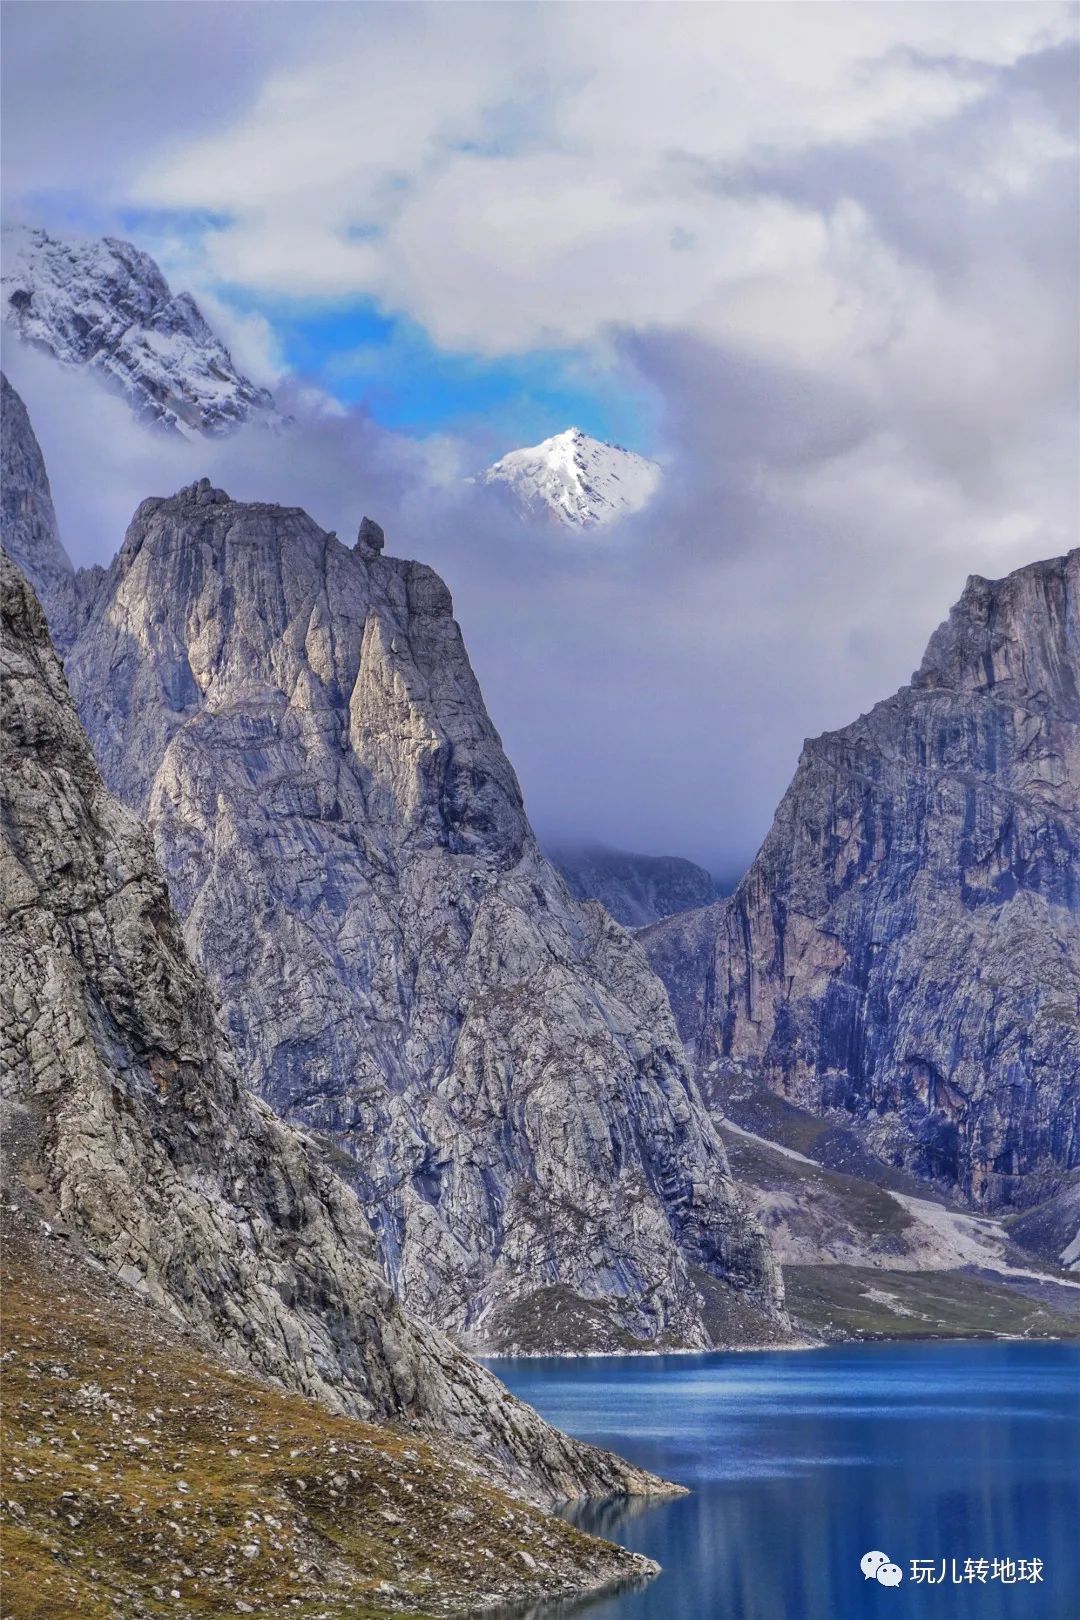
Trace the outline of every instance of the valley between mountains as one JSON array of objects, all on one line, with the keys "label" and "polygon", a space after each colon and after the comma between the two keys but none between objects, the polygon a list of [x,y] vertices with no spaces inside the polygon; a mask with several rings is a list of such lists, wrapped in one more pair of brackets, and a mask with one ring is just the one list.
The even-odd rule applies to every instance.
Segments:
[{"label": "valley between mountains", "polygon": [[[469,661],[446,585],[424,562],[395,559],[370,518],[348,546],[299,509],[235,500],[207,480],[142,501],[109,568],[73,569],[54,518],[45,459],[21,399],[3,381],[4,565],[4,1175],[16,1469],[9,1503],[15,1615],[115,1615],[237,1613],[446,1615],[649,1577],[649,1563],[553,1521],[545,1510],[569,1498],[667,1495],[679,1487],[551,1429],[471,1356],[765,1347],[874,1336],[1076,1336],[1080,1326],[1080,552],[969,586],[910,685],[844,730],[810,742],[760,854],[730,897],[687,862],[541,850]],[[120,258],[142,287],[151,270]]]}]

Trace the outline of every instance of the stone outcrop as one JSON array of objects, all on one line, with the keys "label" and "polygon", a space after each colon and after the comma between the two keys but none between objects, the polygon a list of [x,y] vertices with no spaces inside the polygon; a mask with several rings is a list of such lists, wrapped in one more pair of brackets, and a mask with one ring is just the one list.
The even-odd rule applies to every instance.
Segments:
[{"label": "stone outcrop", "polygon": [[855,1123],[876,1155],[988,1210],[1025,1206],[1051,1196],[1080,1158],[1080,551],[992,581],[973,577],[947,622],[935,634],[911,684],[847,728],[806,743],[796,775],[756,861],[730,899],[657,925],[641,938],[664,983],[705,1084],[716,1100],[762,1086],[811,1111]]},{"label": "stone outcrop", "polygon": [[615,920],[629,928],[642,928],[677,913],[710,904],[717,896],[717,883],[710,872],[690,861],[679,857],[641,855],[603,848],[562,846],[549,850],[549,855],[577,900],[597,899]]},{"label": "stone outcrop", "polygon": [[577,906],[533,840],[514,773],[485,710],[443,583],[427,566],[386,557],[368,542],[350,550],[299,510],[236,503],[204,481],[171,498],[143,502],[67,664],[74,694],[108,784],[149,823],[192,952],[219,992],[243,1069],[277,1111],[332,1140],[376,1230],[385,1271],[414,1312],[483,1346],[541,1348],[760,1341],[782,1330],[777,1269],[729,1174],[724,1149],[688,1071],[663,989],[632,940],[596,905]]},{"label": "stone outcrop", "polygon": [[658,1482],[617,1459],[558,1434],[438,1332],[405,1314],[375,1261],[373,1240],[355,1197],[328,1167],[321,1150],[242,1085],[205,980],[189,959],[147,832],[103,786],[47,634],[43,614],[22,576],[2,553],[4,765],[0,822],[5,972],[2,1012],[6,1172],[36,1194],[52,1222],[65,1228],[116,1277],[169,1308],[235,1362],[354,1416],[415,1425],[454,1441],[512,1488],[536,1499],[652,1490]]},{"label": "stone outcrop", "polygon": [[385,535],[382,526],[366,515],[362,519],[359,527],[356,548],[370,554],[383,552],[385,543]]}]

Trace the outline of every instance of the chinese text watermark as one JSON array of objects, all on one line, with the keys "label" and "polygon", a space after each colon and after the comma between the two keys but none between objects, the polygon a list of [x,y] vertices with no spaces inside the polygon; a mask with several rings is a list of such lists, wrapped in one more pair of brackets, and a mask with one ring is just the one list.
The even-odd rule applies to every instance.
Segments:
[{"label": "chinese text watermark", "polygon": [[[1044,1578],[1044,1561],[1039,1558],[967,1558],[961,1559],[911,1559],[909,1567],[909,1579],[912,1584],[940,1585],[987,1584],[994,1581],[1004,1584],[1041,1583]],[[885,1552],[870,1551],[861,1556],[860,1565],[864,1578],[876,1580],[879,1584],[892,1587],[899,1586],[904,1579],[904,1571]]]}]

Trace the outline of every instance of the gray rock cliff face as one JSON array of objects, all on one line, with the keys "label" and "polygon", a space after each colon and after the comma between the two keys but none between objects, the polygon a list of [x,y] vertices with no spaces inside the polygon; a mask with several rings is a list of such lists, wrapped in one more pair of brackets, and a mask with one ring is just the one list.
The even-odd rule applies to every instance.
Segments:
[{"label": "gray rock cliff face", "polygon": [[104,787],[72,703],[40,609],[21,575],[2,552],[4,766],[0,828],[5,974],[2,1014],[5,1171],[36,1187],[62,1223],[120,1280],[148,1293],[241,1364],[356,1416],[416,1424],[453,1441],[517,1490],[536,1499],[654,1490],[658,1482],[617,1459],[559,1435],[439,1333],[404,1313],[375,1261],[372,1237],[354,1196],[327,1166],[320,1150],[242,1085],[208,986],[188,957],[147,832]]},{"label": "gray rock cliff face", "polygon": [[58,645],[65,647],[72,641],[79,621],[78,593],[74,569],[60,538],[45,463],[22,399],[4,374],[0,372],[0,498],[2,502],[3,542],[9,556],[32,580]]},{"label": "gray rock cliff face", "polygon": [[384,556],[370,538],[350,551],[299,510],[237,503],[205,483],[141,506],[67,664],[74,694],[108,784],[150,824],[191,951],[219,992],[243,1069],[279,1113],[331,1138],[377,1232],[380,1256],[399,1294],[416,1313],[483,1346],[535,1348],[762,1340],[782,1331],[779,1272],[730,1175],[724,1149],[687,1068],[665,994],[635,943],[595,904],[578,906],[534,842],[514,774],[482,702],[443,583],[427,566]]},{"label": "gray rock cliff face", "polygon": [[705,906],[717,897],[717,882],[707,870],[681,857],[639,855],[601,848],[563,847],[550,850],[550,856],[576,900],[597,899],[616,921],[629,928],[645,927],[675,913]]},{"label": "gray rock cliff face", "polygon": [[959,604],[934,636],[911,684],[847,728],[807,743],[793,781],[753,867],[729,900],[658,925],[641,936],[713,1096],[760,1084],[808,1109],[854,1119],[876,1154],[986,1208],[1024,1207],[1050,1195],[1080,1158],[1080,551],[992,581],[972,577]]}]

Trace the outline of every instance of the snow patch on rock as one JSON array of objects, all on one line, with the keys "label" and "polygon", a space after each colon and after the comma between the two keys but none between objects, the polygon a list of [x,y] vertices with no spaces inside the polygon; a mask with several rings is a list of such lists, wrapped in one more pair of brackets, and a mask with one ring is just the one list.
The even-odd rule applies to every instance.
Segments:
[{"label": "snow patch on rock", "polygon": [[186,291],[174,296],[153,258],[118,238],[62,239],[40,229],[21,226],[3,231],[3,322],[25,341],[70,366],[88,366],[129,401],[138,419],[182,435],[221,435],[252,418],[277,423],[272,395],[239,372],[228,350],[206,322],[194,299]]},{"label": "snow patch on rock", "polygon": [[583,529],[604,526],[641,510],[653,499],[661,479],[660,465],[622,447],[594,439],[573,426],[535,446],[509,452],[481,475],[481,484],[502,487],[508,491],[517,507],[527,515],[546,515],[569,526]]}]

